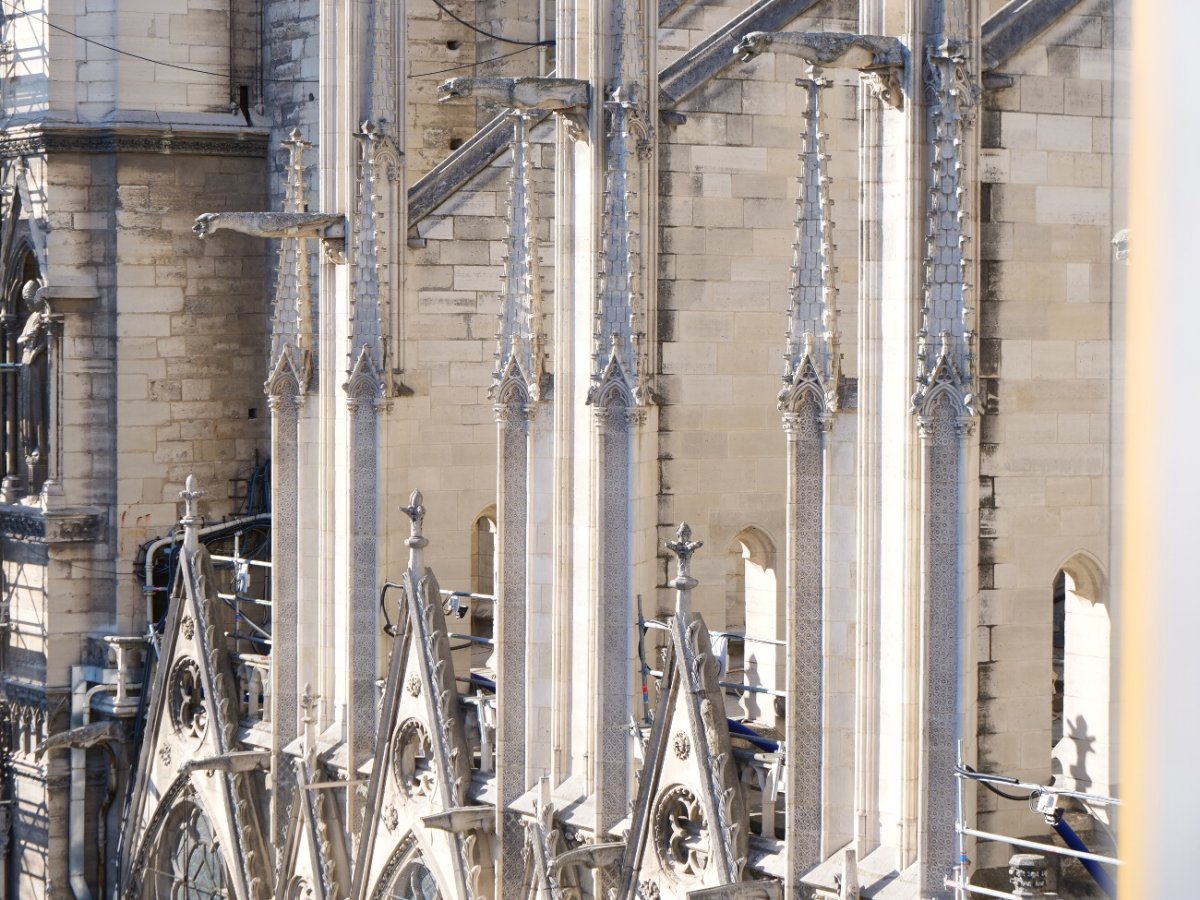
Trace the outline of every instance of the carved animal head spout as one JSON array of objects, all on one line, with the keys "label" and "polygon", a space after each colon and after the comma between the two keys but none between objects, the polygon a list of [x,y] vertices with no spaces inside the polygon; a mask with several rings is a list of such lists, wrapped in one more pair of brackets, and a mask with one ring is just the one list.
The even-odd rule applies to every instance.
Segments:
[{"label": "carved animal head spout", "polygon": [[219,228],[218,221],[220,217],[220,213],[206,213],[196,217],[194,225],[192,229],[201,240]]},{"label": "carved animal head spout", "polygon": [[438,102],[447,102],[468,97],[473,94],[475,79],[470,77],[455,77],[443,82],[438,88]]},{"label": "carved animal head spout", "polygon": [[734,48],[734,55],[742,62],[747,62],[767,51],[771,44],[772,38],[768,32],[751,32],[743,37]]}]

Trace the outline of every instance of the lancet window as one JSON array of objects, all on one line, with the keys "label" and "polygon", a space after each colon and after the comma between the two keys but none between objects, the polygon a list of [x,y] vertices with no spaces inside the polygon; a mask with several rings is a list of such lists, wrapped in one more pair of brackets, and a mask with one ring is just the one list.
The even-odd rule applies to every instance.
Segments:
[{"label": "lancet window", "polygon": [[[715,633],[716,649],[724,648],[726,663],[724,680],[770,691],[780,688],[783,651],[777,640],[782,636],[783,616],[776,574],[776,551],[773,543],[759,528],[747,527],[739,533],[729,547],[729,563],[726,579],[725,631]],[[741,692],[740,708],[729,712],[770,722],[774,716],[774,705],[771,693]]]},{"label": "lancet window", "polygon": [[1103,599],[1103,577],[1096,562],[1083,552],[1074,556],[1057,572],[1053,582],[1053,601],[1050,679],[1051,687],[1051,769],[1055,783],[1073,789],[1105,793],[1112,789],[1112,762],[1105,736],[1109,733],[1112,720],[1111,622],[1107,605]]}]

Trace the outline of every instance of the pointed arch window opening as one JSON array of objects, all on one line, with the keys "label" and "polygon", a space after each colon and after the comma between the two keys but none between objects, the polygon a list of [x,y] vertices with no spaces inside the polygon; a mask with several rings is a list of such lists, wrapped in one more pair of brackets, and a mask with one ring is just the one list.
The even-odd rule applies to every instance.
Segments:
[{"label": "pointed arch window opening", "polygon": [[193,802],[184,801],[170,816],[164,829],[158,851],[146,876],[144,900],[230,900],[234,895],[210,824],[202,809]]},{"label": "pointed arch window opening", "polygon": [[[478,515],[472,524],[471,535],[471,594],[494,599],[496,578],[496,554],[498,533],[497,512],[495,506],[489,506]],[[456,643],[455,649],[465,651],[469,656],[469,668],[465,667],[470,672],[486,671],[495,672],[492,658],[494,647],[494,602],[477,602],[469,598],[469,647],[462,647]]]},{"label": "pointed arch window opening", "polygon": [[441,900],[442,896],[432,873],[422,861],[418,860],[408,863],[398,875],[385,896],[390,900]]},{"label": "pointed arch window opening", "polygon": [[1052,585],[1052,636],[1050,644],[1050,769],[1055,786],[1103,794],[1113,792],[1115,775],[1110,749],[1116,718],[1112,680],[1112,631],[1108,606],[1104,597],[1104,577],[1096,561],[1082,553],[1075,556],[1056,572]]},{"label": "pointed arch window opening", "polygon": [[711,632],[715,644],[714,651],[725,658],[723,682],[726,686],[727,714],[732,718],[741,718],[775,726],[782,710],[782,665],[786,655],[783,634],[783,608],[779,595],[775,546],[759,529],[750,526],[738,533],[729,547],[729,563],[726,576],[725,612],[725,630]]}]

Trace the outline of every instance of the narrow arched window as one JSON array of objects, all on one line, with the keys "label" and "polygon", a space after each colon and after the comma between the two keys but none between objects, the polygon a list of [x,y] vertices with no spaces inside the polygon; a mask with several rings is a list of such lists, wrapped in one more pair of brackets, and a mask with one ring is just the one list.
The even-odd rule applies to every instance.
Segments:
[{"label": "narrow arched window", "polygon": [[[494,506],[489,506],[474,521],[471,534],[471,592],[494,597],[497,530],[497,514]],[[470,633],[474,637],[490,640],[494,639],[494,618],[495,606],[493,602],[474,600],[470,602]],[[493,669],[490,650],[487,645],[475,643],[470,654],[472,669],[480,668]]]},{"label": "narrow arched window", "polygon": [[490,507],[476,518],[472,530],[471,575],[472,592],[490,595],[494,594],[495,576],[495,557],[497,528],[495,507]]},{"label": "narrow arched window", "polygon": [[1096,561],[1082,552],[1071,558],[1056,574],[1053,583],[1052,669],[1048,674],[1051,685],[1051,765],[1055,786],[1110,795],[1114,782],[1110,742],[1114,720],[1111,656],[1111,621],[1103,593],[1104,578]]},{"label": "narrow arched window", "polygon": [[747,686],[742,690],[733,689],[732,694],[739,694],[738,711],[749,719],[773,723],[776,716],[774,694],[782,685],[784,656],[783,648],[778,642],[782,636],[783,621],[776,567],[776,554],[773,542],[759,529],[751,526],[742,530],[729,546],[726,582],[725,622],[723,633],[718,635],[718,647],[723,641],[727,662],[725,680]]}]

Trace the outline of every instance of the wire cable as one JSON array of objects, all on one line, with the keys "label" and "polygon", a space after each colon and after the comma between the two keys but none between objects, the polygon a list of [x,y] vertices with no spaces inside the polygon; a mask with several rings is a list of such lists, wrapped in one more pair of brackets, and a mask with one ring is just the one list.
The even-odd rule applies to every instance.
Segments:
[{"label": "wire cable", "polygon": [[523,47],[517,50],[486,59],[480,60],[433,71],[414,74],[410,74],[408,78],[423,78],[474,67],[501,60],[527,51],[539,45],[532,45]]},{"label": "wire cable", "polygon": [[537,46],[551,46],[555,44],[553,38],[539,41],[529,41],[507,38],[480,28],[459,17],[439,0],[432,0],[433,4],[453,19],[473,31],[487,38],[507,43],[532,47]]},{"label": "wire cable", "polygon": [[[229,72],[217,72],[159,60],[128,51],[77,33],[50,21],[46,18],[35,13],[17,9],[6,0],[0,0],[6,12],[14,17],[24,16],[39,22],[49,28],[87,43],[127,57],[150,63],[155,65],[222,79],[231,77]],[[304,78],[292,79],[279,79],[266,77],[261,80],[273,83],[319,83],[319,79]]]},{"label": "wire cable", "polygon": [[[8,0],[0,0],[4,10],[13,17],[25,16],[41,23],[47,27],[87,43],[120,55],[159,66],[211,77],[225,79],[230,77],[230,72],[219,72],[163,61],[121,49],[106,43],[81,35],[36,14],[16,9]],[[554,40],[527,42],[512,40],[479,29],[461,19],[436,0],[436,5],[457,21],[484,36],[507,43],[522,44],[521,49],[481,60],[466,63],[429,72],[409,74],[408,78],[423,78],[474,67],[501,60],[536,47],[554,45]],[[262,76],[262,82],[277,84],[320,84],[320,78],[275,78]]]},{"label": "wire cable", "polygon": [[[1009,793],[998,788],[987,781],[976,779],[970,779],[983,786],[991,792],[1005,799],[1018,802],[1030,802],[1039,795],[1040,792],[1032,792],[1023,796]],[[974,768],[969,765],[964,764],[962,767],[963,771],[970,774],[979,774]]]}]

